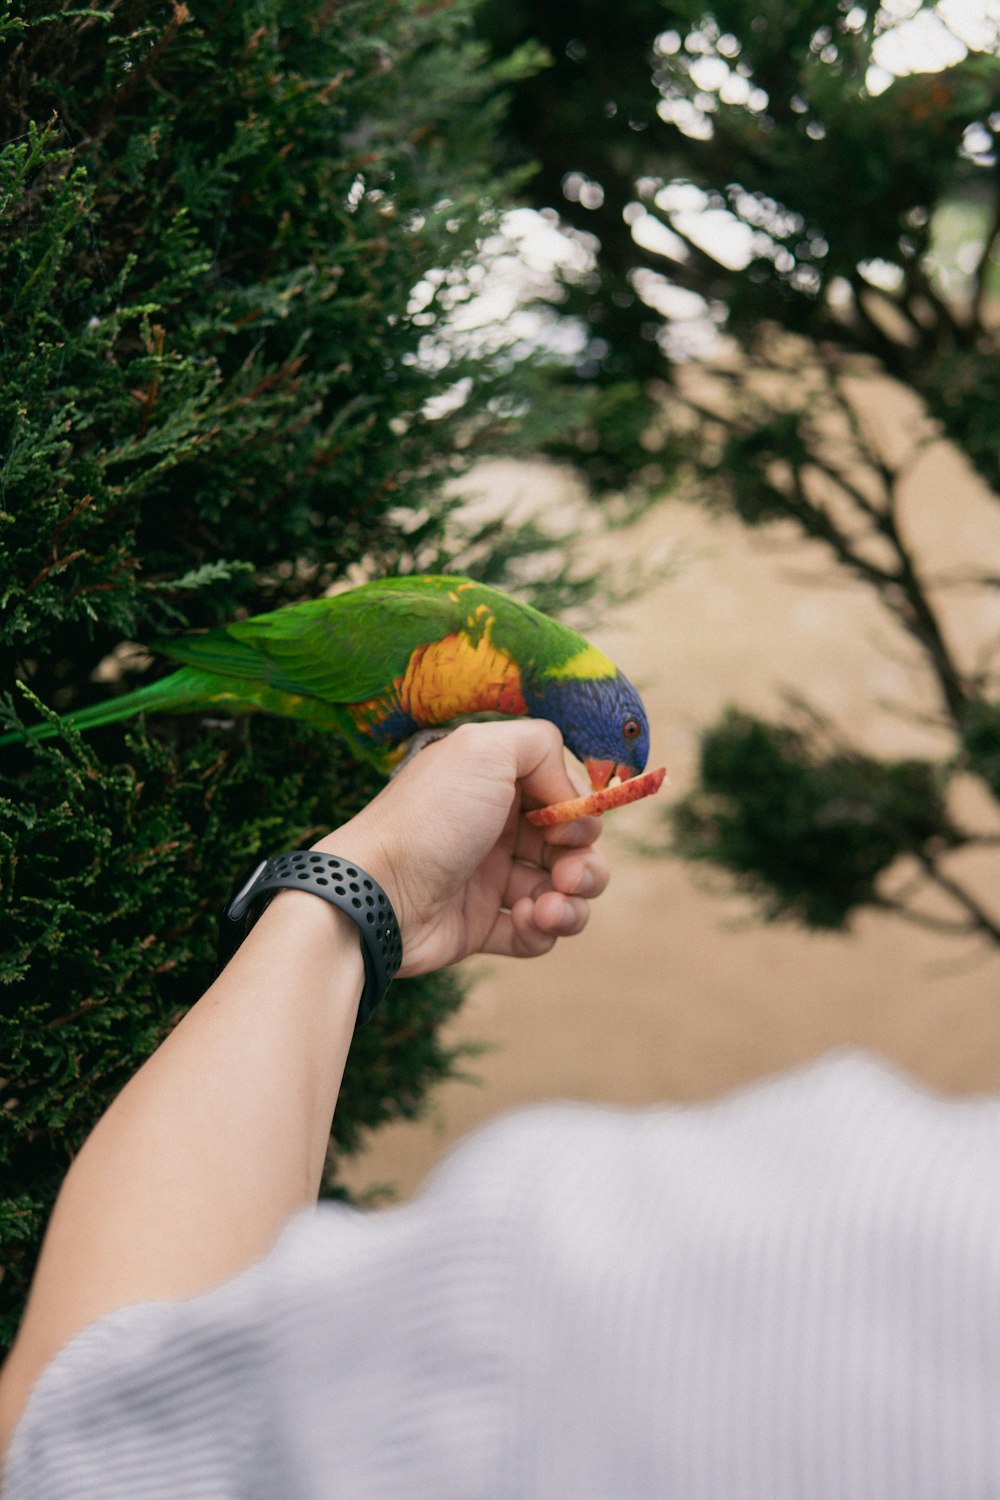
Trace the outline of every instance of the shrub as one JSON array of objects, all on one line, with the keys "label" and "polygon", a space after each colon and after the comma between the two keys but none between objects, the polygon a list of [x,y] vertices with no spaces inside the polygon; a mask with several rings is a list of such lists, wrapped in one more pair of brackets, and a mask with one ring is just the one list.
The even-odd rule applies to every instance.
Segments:
[{"label": "shrub", "polygon": [[[314,596],[343,575],[446,567],[461,540],[441,484],[476,453],[475,435],[519,373],[509,360],[480,368],[441,337],[453,285],[505,201],[489,152],[506,81],[521,65],[488,63],[461,3],[427,6],[416,0],[284,0],[245,5],[130,0],[104,11],[38,2],[6,15],[0,35],[0,271],[0,497],[4,722],[82,706],[148,671],[148,660],[119,647]],[[43,1222],[67,1164],[104,1105],[213,976],[216,914],[234,880],[261,852],[296,846],[347,817],[373,790],[372,773],[347,760],[343,748],[290,721],[158,720],[1,751],[0,866],[7,925],[0,1030],[3,1084],[2,1333],[13,1331]],[[436,1032],[461,999],[451,976],[397,984],[382,1012],[360,1035],[334,1137],[343,1151],[380,1120],[417,1111],[425,1091],[455,1060]],[[462,566],[501,574],[505,558],[538,542],[502,534]],[[426,403],[462,382],[465,403],[433,418]],[[411,292],[429,270],[445,270],[418,309]]]}]

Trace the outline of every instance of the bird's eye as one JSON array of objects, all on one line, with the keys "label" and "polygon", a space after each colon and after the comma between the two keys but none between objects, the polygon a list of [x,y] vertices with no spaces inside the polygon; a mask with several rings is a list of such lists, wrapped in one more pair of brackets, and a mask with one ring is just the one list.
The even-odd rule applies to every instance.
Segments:
[{"label": "bird's eye", "polygon": [[624,722],[623,733],[626,739],[633,740],[637,738],[640,732],[640,726],[636,719],[630,718]]}]

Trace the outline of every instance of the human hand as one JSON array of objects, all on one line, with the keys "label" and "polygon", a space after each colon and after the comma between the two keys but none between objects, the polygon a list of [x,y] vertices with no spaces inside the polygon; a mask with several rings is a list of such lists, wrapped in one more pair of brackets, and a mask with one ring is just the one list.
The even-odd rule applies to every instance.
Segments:
[{"label": "human hand", "polygon": [[477,952],[533,956],[549,951],[559,937],[579,933],[587,923],[590,899],[600,894],[610,878],[606,860],[594,846],[601,825],[595,817],[540,830],[529,824],[522,811],[577,795],[565,768],[560,733],[547,721],[525,719],[500,723],[469,724],[422,750],[359,814],[313,847],[355,861],[381,883],[393,905],[403,937],[402,976],[430,972]]}]

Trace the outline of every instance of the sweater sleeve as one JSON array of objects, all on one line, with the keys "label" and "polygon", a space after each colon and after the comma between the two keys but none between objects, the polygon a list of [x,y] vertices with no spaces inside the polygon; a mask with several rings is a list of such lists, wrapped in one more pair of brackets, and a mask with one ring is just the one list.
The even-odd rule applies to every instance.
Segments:
[{"label": "sweater sleeve", "polygon": [[524,1164],[516,1150],[517,1131],[500,1126],[470,1148],[457,1153],[416,1203],[370,1215],[330,1203],[294,1217],[266,1258],[218,1288],[189,1300],[126,1306],[104,1317],[75,1337],[42,1372],[15,1432],[7,1459],[3,1500],[279,1500],[348,1495],[357,1500],[397,1496],[476,1500],[494,1471],[500,1430],[512,1202]]},{"label": "sweater sleeve", "polygon": [[212,1295],[192,1302],[146,1304],[121,1308],[84,1330],[61,1351],[41,1375],[17,1428],[8,1455],[4,1500],[120,1499],[128,1495],[156,1500],[247,1494],[266,1414],[261,1376],[267,1365],[267,1331],[254,1278],[244,1278],[224,1296]]}]

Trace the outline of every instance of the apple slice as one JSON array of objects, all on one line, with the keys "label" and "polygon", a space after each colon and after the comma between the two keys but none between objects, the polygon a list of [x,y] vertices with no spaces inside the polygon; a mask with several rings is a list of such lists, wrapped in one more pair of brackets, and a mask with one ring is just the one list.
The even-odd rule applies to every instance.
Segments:
[{"label": "apple slice", "polygon": [[529,821],[538,827],[549,827],[586,816],[597,815],[654,794],[659,790],[666,776],[666,768],[659,768],[585,796],[564,801],[528,811],[526,815]]}]

